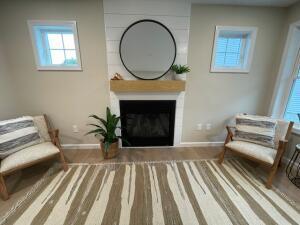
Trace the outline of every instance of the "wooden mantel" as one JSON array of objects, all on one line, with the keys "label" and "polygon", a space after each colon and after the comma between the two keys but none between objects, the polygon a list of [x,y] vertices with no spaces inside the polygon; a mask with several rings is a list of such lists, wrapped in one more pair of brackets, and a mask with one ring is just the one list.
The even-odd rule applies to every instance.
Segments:
[{"label": "wooden mantel", "polygon": [[116,92],[178,92],[185,91],[185,81],[171,80],[111,80],[110,83],[110,90]]}]

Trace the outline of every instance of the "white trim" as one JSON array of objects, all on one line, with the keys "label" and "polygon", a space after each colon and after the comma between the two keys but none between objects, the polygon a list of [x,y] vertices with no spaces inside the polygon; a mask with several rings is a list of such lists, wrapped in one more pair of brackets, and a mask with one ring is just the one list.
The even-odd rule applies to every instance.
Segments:
[{"label": "white trim", "polygon": [[212,147],[223,146],[224,144],[224,142],[182,142],[178,145],[174,147]]},{"label": "white trim", "polygon": [[[181,147],[214,147],[223,146],[224,144],[224,142],[181,142],[180,144],[173,146],[154,146],[136,147],[124,147],[124,149],[129,148],[143,149],[156,148],[160,148],[167,149]],[[100,149],[100,144],[62,144],[62,148],[65,150],[84,149]]]},{"label": "white trim", "polygon": [[271,102],[269,109],[269,115],[276,118],[282,118],[285,110],[285,109],[286,108],[281,106],[286,106],[293,81],[293,76],[292,74],[288,74],[288,78],[287,75],[285,71],[286,69],[286,64],[288,61],[289,57],[288,57],[290,49],[291,49],[294,41],[293,38],[295,34],[295,33],[298,29],[299,31],[300,21],[297,21],[297,22],[290,24],[288,33],[283,53],[281,59],[281,61],[277,76],[276,82],[272,97]]},{"label": "white trim", "polygon": [[[215,31],[213,48],[211,60],[210,72],[215,73],[249,73],[251,66],[254,53],[256,38],[258,29],[257,27],[241,26],[216,26]],[[246,51],[246,55],[244,56],[244,60],[243,64],[245,64],[240,68],[225,68],[215,67],[215,57],[217,45],[217,41],[219,36],[220,31],[237,31],[242,33],[246,33],[250,35],[250,40],[248,48],[250,48]]]},{"label": "white trim", "polygon": [[62,149],[66,150],[77,149],[100,149],[100,144],[62,144],[61,147],[62,145]]},{"label": "white trim", "polygon": [[248,69],[243,69],[227,68],[221,68],[217,67],[219,68],[214,68],[211,66],[210,72],[213,73],[243,73],[245,74],[249,73],[250,70]]},{"label": "white trim", "polygon": [[[47,71],[51,70],[58,71],[82,71],[82,66],[80,49],[79,44],[77,25],[77,21],[72,21],[52,20],[28,20],[27,22],[31,39],[33,48],[36,66],[36,69],[40,71]],[[53,65],[46,66],[40,65],[39,56],[39,54],[36,45],[36,41],[35,36],[33,32],[33,26],[35,25],[58,26],[62,26],[64,25],[71,26],[74,36],[75,48],[77,60],[77,66],[65,66],[57,65],[59,66]]]},{"label": "white trim", "polygon": [[36,65],[36,69],[39,71],[83,71],[83,69],[78,65],[79,66],[70,67],[72,66],[67,67],[66,65],[66,67],[62,66],[42,66]]},{"label": "white trim", "polygon": [[120,93],[110,92],[110,96],[111,110],[114,114],[119,115],[120,115],[120,108],[119,101],[122,100],[175,100],[176,102],[175,122],[174,127],[174,140],[173,145],[176,146],[181,142],[182,130],[183,113],[184,99],[185,92],[178,92],[174,93],[166,92],[159,92],[153,93],[147,92],[135,93],[131,92],[125,93]]},{"label": "white trim", "polygon": [[142,149],[140,150],[149,149],[168,149],[178,147],[176,146],[135,146],[129,147],[131,146],[123,147],[120,146],[121,149],[129,149],[127,148],[132,149]]}]

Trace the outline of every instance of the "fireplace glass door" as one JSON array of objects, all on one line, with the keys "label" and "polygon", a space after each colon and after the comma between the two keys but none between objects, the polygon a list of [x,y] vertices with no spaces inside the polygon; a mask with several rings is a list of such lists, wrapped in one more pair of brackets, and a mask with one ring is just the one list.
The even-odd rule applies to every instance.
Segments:
[{"label": "fireplace glass door", "polygon": [[174,132],[175,113],[176,101],[171,101],[167,100],[163,101],[125,101],[121,100],[120,103],[121,120],[122,130],[122,135],[127,141],[123,141],[123,146],[173,146]]}]

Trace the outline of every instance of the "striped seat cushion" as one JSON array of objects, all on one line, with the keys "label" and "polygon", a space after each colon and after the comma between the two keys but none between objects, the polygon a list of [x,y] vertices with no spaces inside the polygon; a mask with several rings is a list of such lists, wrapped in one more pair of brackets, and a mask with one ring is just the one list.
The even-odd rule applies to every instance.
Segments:
[{"label": "striped seat cushion", "polygon": [[236,127],[235,134],[233,138],[234,140],[241,141],[245,141],[254,143],[268,147],[274,148],[275,131],[276,129],[277,121],[271,118],[267,117],[250,115],[245,115],[241,114],[236,116]]},{"label": "striped seat cushion", "polygon": [[2,159],[8,156],[13,153],[30,146],[40,143],[41,141],[38,130],[35,126],[32,117],[26,116],[27,117],[22,117],[15,119],[3,121],[0,121],[0,158]]}]

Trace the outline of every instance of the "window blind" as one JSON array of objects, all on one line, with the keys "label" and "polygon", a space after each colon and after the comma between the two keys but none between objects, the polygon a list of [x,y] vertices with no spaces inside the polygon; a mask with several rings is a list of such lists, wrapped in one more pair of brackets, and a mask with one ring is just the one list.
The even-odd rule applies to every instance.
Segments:
[{"label": "window blind", "polygon": [[297,69],[296,75],[297,75],[293,83],[292,87],[288,101],[288,103],[285,111],[284,118],[285,119],[290,121],[294,121],[296,123],[300,123],[300,62],[298,66],[297,65],[298,71]]},{"label": "window blind", "polygon": [[222,36],[218,38],[217,43],[216,58],[215,65],[218,67],[233,67],[240,66],[241,64],[241,52],[242,38],[240,37],[226,37]]}]

